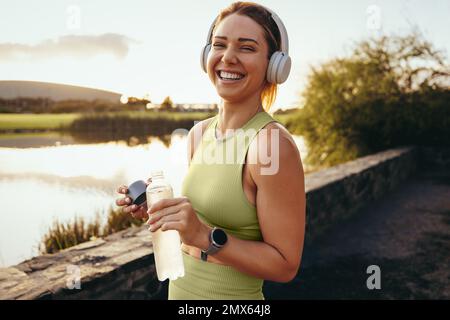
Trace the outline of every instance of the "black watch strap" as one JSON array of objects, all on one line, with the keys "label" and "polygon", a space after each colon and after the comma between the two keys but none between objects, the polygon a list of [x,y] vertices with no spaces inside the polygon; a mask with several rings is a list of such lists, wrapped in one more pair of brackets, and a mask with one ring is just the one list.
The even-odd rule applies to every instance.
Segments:
[{"label": "black watch strap", "polygon": [[203,261],[207,261],[208,254],[202,250],[201,251],[201,260]]}]

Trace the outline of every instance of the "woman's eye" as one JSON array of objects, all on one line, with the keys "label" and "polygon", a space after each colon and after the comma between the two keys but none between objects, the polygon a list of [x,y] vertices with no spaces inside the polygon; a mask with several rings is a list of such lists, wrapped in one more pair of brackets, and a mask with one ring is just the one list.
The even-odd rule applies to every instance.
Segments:
[{"label": "woman's eye", "polygon": [[[225,47],[225,45],[221,43],[215,43],[214,42],[213,47]],[[241,49],[246,50],[254,51],[254,48],[246,46],[245,47],[241,47]]]}]

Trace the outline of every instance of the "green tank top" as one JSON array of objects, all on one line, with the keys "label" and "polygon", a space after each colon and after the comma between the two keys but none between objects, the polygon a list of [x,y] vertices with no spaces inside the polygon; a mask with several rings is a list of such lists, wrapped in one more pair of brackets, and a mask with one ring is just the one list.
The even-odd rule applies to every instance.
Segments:
[{"label": "green tank top", "polygon": [[244,192],[242,182],[242,172],[249,145],[258,132],[269,123],[275,121],[267,112],[259,112],[248,121],[242,128],[238,129],[231,135],[226,134],[221,140],[216,137],[216,132],[219,115],[213,117],[204,132],[201,140],[194,153],[187,173],[182,184],[182,194],[189,199],[200,220],[212,227],[220,227],[230,234],[245,240],[262,240],[262,236],[255,206],[249,202]]}]

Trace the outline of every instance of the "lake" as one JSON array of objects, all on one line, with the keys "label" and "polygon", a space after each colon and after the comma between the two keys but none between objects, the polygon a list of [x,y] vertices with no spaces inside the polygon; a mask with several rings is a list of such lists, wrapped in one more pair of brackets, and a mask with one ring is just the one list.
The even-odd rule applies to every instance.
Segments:
[{"label": "lake", "polygon": [[[115,192],[117,186],[139,179],[145,180],[153,169],[162,169],[173,187],[175,196],[180,196],[181,184],[187,170],[186,137],[181,135],[173,136],[168,140],[149,135],[146,142],[132,138],[127,141],[111,141],[103,143],[87,143],[85,139],[81,142],[70,135],[54,132],[36,134],[0,134],[0,192],[1,196],[0,225],[0,267],[14,265],[39,254],[40,240],[57,218],[60,222],[69,222],[76,216],[93,220],[97,212],[105,220],[109,208],[117,208],[114,202],[119,195]],[[304,160],[306,154],[304,143],[301,136],[293,136]]]}]

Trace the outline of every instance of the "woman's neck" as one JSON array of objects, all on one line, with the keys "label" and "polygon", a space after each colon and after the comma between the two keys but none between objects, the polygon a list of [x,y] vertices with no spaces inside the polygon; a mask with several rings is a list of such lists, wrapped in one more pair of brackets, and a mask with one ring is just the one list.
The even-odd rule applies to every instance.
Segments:
[{"label": "woman's neck", "polygon": [[223,101],[219,109],[219,118],[218,122],[217,127],[222,136],[225,134],[227,130],[233,129],[234,130],[238,129],[242,127],[254,116],[258,113],[264,111],[260,98],[256,101],[251,101],[234,103],[232,102]]}]

